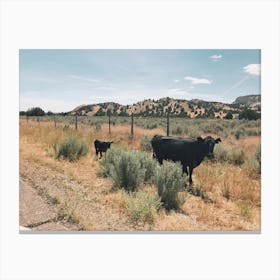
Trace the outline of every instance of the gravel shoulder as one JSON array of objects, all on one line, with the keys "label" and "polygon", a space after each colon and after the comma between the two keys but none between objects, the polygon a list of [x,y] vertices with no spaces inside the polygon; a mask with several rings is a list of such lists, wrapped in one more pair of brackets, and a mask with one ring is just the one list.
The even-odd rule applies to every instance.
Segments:
[{"label": "gravel shoulder", "polygon": [[79,230],[96,231],[114,231],[133,230],[130,224],[124,216],[108,202],[103,199],[105,193],[110,193],[111,186],[105,179],[96,177],[95,170],[91,167],[83,172],[82,176],[88,177],[87,172],[91,172],[90,179],[90,183],[68,175],[63,170],[56,165],[51,165],[46,161],[35,158],[21,157],[20,164],[19,199],[19,219],[20,225],[29,228],[34,231],[75,231]]}]

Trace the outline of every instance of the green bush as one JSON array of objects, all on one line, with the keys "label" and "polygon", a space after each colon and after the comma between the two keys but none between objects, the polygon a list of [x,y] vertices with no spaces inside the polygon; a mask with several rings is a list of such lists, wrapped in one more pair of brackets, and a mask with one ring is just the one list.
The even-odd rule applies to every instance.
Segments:
[{"label": "green bush", "polygon": [[173,209],[179,209],[180,205],[182,205],[184,201],[181,200],[178,193],[184,189],[185,183],[185,179],[182,173],[182,167],[180,163],[176,163],[164,161],[162,166],[158,166],[156,179],[155,182],[160,197],[164,207],[168,210]]},{"label": "green bush", "polygon": [[138,158],[140,162],[141,169],[145,170],[144,171],[144,183],[153,183],[157,165],[157,161],[151,157],[151,155],[147,153],[142,152],[144,153],[139,152],[138,154]]},{"label": "green bush", "polygon": [[245,162],[246,156],[243,150],[239,148],[234,147],[230,148],[227,148],[221,145],[217,145],[216,147],[215,145],[215,153],[214,151],[215,156],[215,160],[221,162],[226,162],[237,165],[241,165]]},{"label": "green bush", "polygon": [[227,120],[232,119],[233,119],[233,116],[231,112],[228,112],[224,117],[224,119],[229,119]]},{"label": "green bush", "polygon": [[106,174],[112,178],[115,186],[119,188],[123,188],[128,191],[136,191],[141,184],[151,182],[153,177],[156,165],[156,161],[149,155],[145,153],[137,151],[128,151],[120,149],[110,149],[107,154],[105,165]]},{"label": "green bush", "polygon": [[57,158],[63,157],[63,159],[67,159],[70,161],[78,160],[80,157],[86,155],[89,149],[88,145],[85,141],[81,140],[80,140],[75,136],[68,136],[70,137],[66,138],[59,143],[58,144],[54,144],[54,148],[55,152]]},{"label": "green bush", "polygon": [[152,151],[152,147],[151,142],[152,136],[147,135],[143,137],[142,137],[140,141],[140,144],[141,150],[148,152],[151,152]]},{"label": "green bush", "polygon": [[254,120],[256,120],[261,118],[261,114],[253,110],[246,108],[239,114],[239,119]]},{"label": "green bush", "polygon": [[161,205],[160,198],[155,194],[149,192],[139,191],[140,192],[129,193],[125,195],[125,208],[128,214],[131,221],[137,223],[144,223],[153,224],[155,220],[156,216],[156,214]]}]

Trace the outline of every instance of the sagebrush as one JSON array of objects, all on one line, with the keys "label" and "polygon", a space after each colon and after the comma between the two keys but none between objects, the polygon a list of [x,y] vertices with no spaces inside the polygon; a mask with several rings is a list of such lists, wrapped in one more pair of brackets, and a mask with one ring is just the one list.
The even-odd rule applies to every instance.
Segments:
[{"label": "sagebrush", "polygon": [[119,188],[123,188],[128,191],[136,191],[139,186],[144,183],[150,183],[153,177],[156,164],[155,160],[153,159],[146,153],[134,150],[112,149],[108,151],[106,160],[104,164],[105,168],[105,173],[112,178],[114,182],[114,186]]},{"label": "sagebrush", "polygon": [[158,194],[161,198],[163,205],[167,210],[174,209],[179,209],[184,202],[179,195],[179,192],[184,190],[185,184],[185,178],[182,173],[182,167],[180,163],[176,163],[165,161],[163,161],[163,165],[159,166],[158,165],[156,178],[155,183],[157,187]]},{"label": "sagebrush", "polygon": [[76,136],[72,135],[59,142],[54,144],[54,148],[56,156],[57,159],[63,157],[61,158],[66,159],[70,161],[78,160],[81,156],[83,156],[87,154],[89,150],[88,144],[83,140],[78,139]]}]

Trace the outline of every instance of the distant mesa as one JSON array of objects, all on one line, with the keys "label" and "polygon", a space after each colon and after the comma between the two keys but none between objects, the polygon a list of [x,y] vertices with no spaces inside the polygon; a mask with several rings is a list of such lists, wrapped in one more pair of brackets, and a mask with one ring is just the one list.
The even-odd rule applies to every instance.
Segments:
[{"label": "distant mesa", "polygon": [[199,99],[186,100],[182,99],[176,99],[168,97],[165,97],[158,100],[149,99],[137,102],[131,105],[123,105],[112,102],[107,102],[95,104],[80,105],[68,113],[89,116],[104,116],[109,113],[115,116],[130,116],[133,114],[137,116],[145,117],[149,116],[154,117],[159,117],[166,116],[167,112],[171,116],[190,118],[225,118],[230,114],[234,118],[238,118],[240,112],[246,108],[256,111],[257,113],[261,113],[261,95],[249,95],[238,97],[233,103],[229,104],[218,102],[210,102]]},{"label": "distant mesa", "polygon": [[251,107],[260,106],[261,102],[261,95],[247,95],[245,96],[237,97],[233,104],[242,104]]}]

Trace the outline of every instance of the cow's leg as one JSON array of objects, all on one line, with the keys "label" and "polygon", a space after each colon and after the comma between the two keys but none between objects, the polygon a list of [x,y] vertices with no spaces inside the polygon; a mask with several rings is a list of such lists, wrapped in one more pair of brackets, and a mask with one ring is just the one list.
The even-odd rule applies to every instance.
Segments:
[{"label": "cow's leg", "polygon": [[96,149],[96,156],[98,156],[98,149]]},{"label": "cow's leg", "polygon": [[183,164],[182,166],[182,170],[184,174],[184,171],[188,176],[188,172],[187,165]]},{"label": "cow's leg", "polygon": [[163,163],[163,159],[162,158],[158,158],[158,162],[162,165]]},{"label": "cow's leg", "polygon": [[99,159],[103,158],[102,157],[102,151],[100,151],[100,155]]},{"label": "cow's leg", "polygon": [[193,168],[190,166],[189,169],[189,174],[190,172],[189,177],[189,184],[192,185],[193,184],[192,177]]}]

